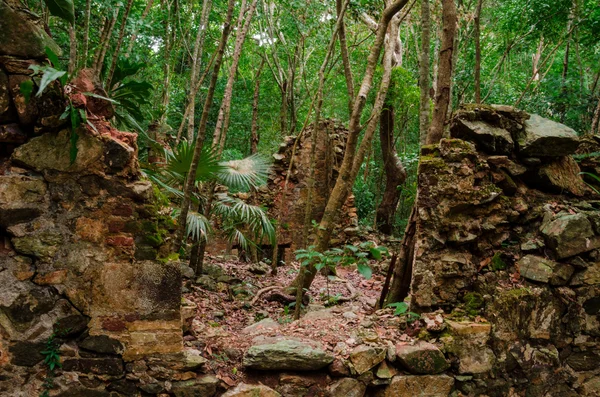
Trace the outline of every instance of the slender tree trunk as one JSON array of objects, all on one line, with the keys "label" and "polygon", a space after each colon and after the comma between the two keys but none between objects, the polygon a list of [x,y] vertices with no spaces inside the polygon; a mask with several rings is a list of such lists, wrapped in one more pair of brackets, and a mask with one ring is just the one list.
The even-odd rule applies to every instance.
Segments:
[{"label": "slender tree trunk", "polygon": [[265,62],[264,57],[261,57],[261,62],[255,76],[255,81],[253,98],[252,111],[251,135],[250,150],[251,154],[255,154],[258,152],[259,134],[259,127],[258,123],[259,111],[260,85],[260,78]]},{"label": "slender tree trunk", "polygon": [[113,17],[108,23],[106,27],[106,32],[103,39],[100,41],[93,67],[95,76],[98,78],[101,74],[104,61],[107,51],[110,45],[110,41],[112,34],[113,29],[116,23],[119,13],[120,5],[117,5],[114,10]]},{"label": "slender tree trunk", "polygon": [[412,267],[414,252],[414,237],[416,230],[416,224],[417,212],[415,207],[413,207],[404,235],[398,258],[398,261],[394,269],[394,275],[391,288],[387,299],[387,303],[401,302],[407,297],[409,292],[412,274]]},{"label": "slender tree trunk", "polygon": [[123,41],[127,24],[127,20],[134,0],[128,0],[127,6],[123,15],[119,33],[117,41],[115,47],[111,65],[108,73],[106,76],[106,87],[110,90],[111,86],[112,78],[118,61],[120,49]]},{"label": "slender tree trunk", "polygon": [[[338,35],[339,39],[345,78],[348,95],[348,101],[349,115],[351,115],[353,107],[354,95],[354,86],[352,72],[349,57],[345,29],[345,24],[342,20],[342,23],[338,31]],[[343,4],[343,0],[336,0],[336,10],[338,17],[342,11]]]},{"label": "slender tree trunk", "polygon": [[480,80],[481,64],[481,34],[480,29],[481,25],[480,20],[483,0],[478,0],[477,3],[474,19],[475,39],[475,60],[474,79],[475,101],[477,103],[481,103],[481,84]]},{"label": "slender tree trunk", "polygon": [[598,134],[600,131],[599,127],[600,113],[600,98],[599,96],[598,104],[594,113],[593,117],[590,131],[590,135]]},{"label": "slender tree trunk", "polygon": [[237,32],[231,65],[229,70],[229,74],[224,93],[215,128],[213,139],[213,148],[217,149],[219,154],[223,151],[225,144],[227,132],[230,120],[231,105],[233,89],[244,42],[248,32],[252,18],[256,9],[257,0],[252,0],[249,6],[240,12],[240,22],[243,15],[243,21]]},{"label": "slender tree trunk", "polygon": [[443,135],[450,100],[452,72],[453,66],[454,38],[456,34],[457,22],[456,8],[453,0],[442,0],[443,14],[443,30],[438,65],[438,71],[436,96],[434,109],[430,127],[427,138],[427,144],[437,144]]},{"label": "slender tree trunk", "polygon": [[174,246],[176,253],[180,249],[185,235],[187,216],[191,200],[191,196],[194,186],[195,178],[206,133],[209,112],[212,104],[219,72],[222,64],[225,48],[231,29],[231,22],[235,0],[229,0],[226,17],[223,24],[223,28],[214,63],[213,71],[204,104],[200,122],[190,169],[186,177],[186,181],[184,187],[184,195],[179,219],[178,220],[178,228],[176,233]]},{"label": "slender tree trunk", "polygon": [[407,174],[400,160],[397,155],[394,145],[394,109],[392,103],[387,103],[381,113],[379,126],[382,157],[386,179],[386,184],[382,199],[376,211],[376,220],[378,230],[384,234],[391,235],[393,231],[394,218],[400,197],[401,192],[400,187],[406,180]]},{"label": "slender tree trunk", "polygon": [[[354,105],[349,124],[349,129],[344,156],[336,182],[328,201],[317,232],[318,251],[323,252],[327,249],[339,211],[346,200],[360,167],[359,161],[362,162],[366,149],[369,145],[377,123],[385,95],[387,91],[386,80],[388,85],[391,71],[391,64],[392,52],[388,51],[388,59],[384,60],[384,76],[381,81],[380,88],[361,146],[357,152],[359,134],[362,130],[360,123],[361,116],[365,106],[367,97],[371,90],[375,68],[380,55],[391,20],[406,4],[409,0],[397,0],[385,8],[379,22],[375,40],[367,59],[367,67],[358,93],[354,101]],[[301,281],[297,278],[292,283],[293,287],[301,285],[308,290],[316,274],[314,266],[309,268]]]},{"label": "slender tree trunk", "polygon": [[287,133],[288,101],[288,80],[284,79],[280,88],[281,92],[281,96],[280,119],[280,125],[281,135],[285,135]]},{"label": "slender tree trunk", "polygon": [[86,0],[86,4],[84,20],[83,37],[83,50],[81,51],[79,63],[82,68],[87,68],[88,57],[89,37],[89,26],[91,10],[91,0]]},{"label": "slender tree trunk", "polygon": [[[138,28],[136,25],[136,27],[129,40],[129,41],[125,55],[127,59],[130,55],[136,40],[137,38]],[[144,10],[138,23],[141,24],[145,19],[153,6],[154,0],[149,0]]]},{"label": "slender tree trunk", "polygon": [[[400,197],[401,192],[400,187],[405,181],[407,174],[400,160],[397,155],[394,138],[395,120],[394,106],[393,101],[397,98],[386,98],[379,120],[379,128],[380,142],[386,180],[385,189],[380,203],[376,211],[376,226],[379,231],[390,236],[393,230],[394,218]],[[399,35],[390,36],[389,40],[392,41],[385,51],[393,51],[392,58],[392,68],[400,66],[402,58],[402,47]],[[399,31],[398,26],[393,26],[389,29],[394,33]]]},{"label": "slender tree trunk", "polygon": [[211,0],[204,0],[198,28],[195,41],[192,59],[192,69],[190,75],[190,88],[187,99],[187,103],[177,135],[176,144],[178,144],[182,136],[184,127],[187,125],[187,136],[190,143],[193,139],[194,134],[195,112],[195,99],[198,91],[212,64],[213,57],[209,62],[204,73],[200,79],[199,77],[201,60],[208,23],[208,19],[212,5]]},{"label": "slender tree trunk", "polygon": [[420,99],[419,120],[420,138],[421,144],[425,144],[426,138],[428,133],[430,118],[430,92],[431,88],[430,83],[430,37],[431,25],[429,0],[421,0],[421,45],[419,65],[419,77]]},{"label": "slender tree trunk", "polygon": [[339,9],[335,29],[328,45],[326,55],[318,72],[319,80],[316,96],[316,100],[314,120],[311,136],[311,151],[310,155],[308,185],[302,239],[303,248],[308,247],[308,234],[311,224],[312,212],[312,198],[314,191],[314,182],[316,154],[319,136],[326,140],[327,138],[327,131],[321,131],[320,120],[323,103],[323,93],[325,82],[325,71],[329,63],[334,51],[336,39],[343,24],[344,17],[348,4],[349,0],[345,0]]},{"label": "slender tree trunk", "polygon": [[69,34],[70,50],[69,57],[68,73],[71,77],[77,69],[77,40],[74,26],[69,24]]},{"label": "slender tree trunk", "polygon": [[[171,4],[170,0],[162,0],[161,5],[167,9],[167,16],[164,21],[165,36],[164,37],[164,48],[163,79],[161,101],[161,111],[160,124],[165,124],[168,116],[168,106],[170,98],[169,95],[171,59],[171,52],[172,46],[175,36],[175,29],[171,23],[171,19],[176,12],[171,11]],[[175,5],[177,0],[174,0]]]},{"label": "slender tree trunk", "polygon": [[568,36],[567,38],[563,60],[563,66],[561,78],[561,93],[562,101],[560,104],[560,122],[563,123],[566,115],[567,107],[566,99],[567,93],[567,82],[569,62],[570,46],[572,38],[572,31],[571,27],[573,23],[574,16],[576,7],[576,0],[573,0],[572,6],[569,15],[567,25]]},{"label": "slender tree trunk", "polygon": [[543,36],[541,36],[537,48],[536,52],[533,56],[532,63],[532,67],[533,69],[532,74],[534,77],[534,81],[539,81],[540,76],[539,71],[539,64],[543,50],[544,46],[544,40]]}]

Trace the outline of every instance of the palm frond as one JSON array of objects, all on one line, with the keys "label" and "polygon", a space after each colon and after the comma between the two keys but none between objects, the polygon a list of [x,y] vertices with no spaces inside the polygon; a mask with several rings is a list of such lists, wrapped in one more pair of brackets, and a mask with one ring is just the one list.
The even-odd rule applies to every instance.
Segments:
[{"label": "palm frond", "polygon": [[[166,171],[176,176],[179,175],[183,180],[190,169],[195,148],[195,145],[185,141],[183,141],[172,150],[166,150],[165,152],[167,163]],[[203,181],[213,179],[222,172],[225,167],[219,163],[218,159],[215,152],[209,146],[205,146],[202,150],[200,157],[196,174],[196,181]]]},{"label": "palm frond", "polygon": [[259,155],[253,155],[240,160],[232,160],[220,163],[224,168],[218,173],[218,177],[221,182],[229,187],[245,189],[262,185],[266,182],[271,164],[267,159]]},{"label": "palm frond", "polygon": [[245,224],[258,239],[267,238],[272,244],[275,239],[275,229],[265,210],[261,207],[249,204],[241,200],[223,194],[219,194],[214,204],[213,211],[217,214],[228,220],[233,224]]}]

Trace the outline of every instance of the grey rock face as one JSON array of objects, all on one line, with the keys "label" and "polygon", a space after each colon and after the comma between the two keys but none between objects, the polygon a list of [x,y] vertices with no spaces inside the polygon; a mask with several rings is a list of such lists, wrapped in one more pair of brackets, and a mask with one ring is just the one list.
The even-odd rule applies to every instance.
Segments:
[{"label": "grey rock face", "polygon": [[306,343],[284,339],[271,344],[255,345],[250,347],[244,356],[243,361],[244,366],[248,368],[263,370],[317,370],[325,367],[333,362],[333,356],[321,349],[312,346]]}]

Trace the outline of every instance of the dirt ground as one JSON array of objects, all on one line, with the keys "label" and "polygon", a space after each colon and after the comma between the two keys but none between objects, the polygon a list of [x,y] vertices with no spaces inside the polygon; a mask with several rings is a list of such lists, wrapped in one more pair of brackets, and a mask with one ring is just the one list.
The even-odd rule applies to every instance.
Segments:
[{"label": "dirt ground", "polygon": [[[279,267],[277,275],[260,274],[250,271],[253,265],[220,257],[208,256],[205,267],[212,276],[203,275],[204,283],[196,283],[194,279],[186,279],[184,283],[184,307],[188,305],[189,327],[184,337],[185,345],[202,350],[204,356],[210,360],[209,367],[225,382],[233,386],[244,378],[242,363],[243,352],[255,343],[266,338],[295,338],[299,340],[315,342],[338,357],[346,357],[355,346],[365,343],[387,346],[410,338],[400,329],[405,329],[406,333],[415,333],[401,324],[405,319],[393,315],[392,308],[375,309],[385,279],[384,264],[372,262],[373,276],[367,280],[351,266],[337,269],[337,277],[328,278],[320,274],[315,279],[308,293],[310,303],[303,308],[302,318],[293,321],[294,308],[280,302],[267,300],[272,291],[260,292],[269,286],[287,286],[298,272],[298,262]],[[265,327],[247,327],[267,318]]]}]

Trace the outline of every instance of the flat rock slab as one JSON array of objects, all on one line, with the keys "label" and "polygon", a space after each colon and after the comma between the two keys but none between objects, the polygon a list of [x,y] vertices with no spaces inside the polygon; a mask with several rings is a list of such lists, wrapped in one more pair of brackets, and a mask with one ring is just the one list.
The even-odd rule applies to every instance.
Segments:
[{"label": "flat rock slab", "polygon": [[361,382],[356,379],[352,378],[342,378],[329,386],[329,397],[364,397],[366,390],[366,386]]},{"label": "flat rock slab", "polygon": [[390,385],[387,388],[384,395],[386,397],[398,397],[402,396],[419,397],[448,397],[454,384],[454,378],[446,375],[405,376],[401,375],[393,378]]},{"label": "flat rock slab", "polygon": [[281,397],[281,394],[270,388],[264,385],[252,385],[243,383],[239,383],[235,388],[228,391],[221,396],[224,397]]},{"label": "flat rock slab", "polygon": [[582,213],[576,214],[559,214],[551,219],[545,220],[540,229],[540,230],[546,241],[546,244],[553,250],[556,257],[561,259],[587,252],[600,247],[600,238],[594,235],[591,224],[586,215]]},{"label": "flat rock slab", "polygon": [[242,334],[251,335],[262,334],[260,333],[276,330],[280,328],[280,324],[270,318],[265,318],[265,319],[250,325],[244,328],[241,332]]},{"label": "flat rock slab", "polygon": [[219,382],[219,379],[212,375],[204,375],[202,377],[186,381],[174,382],[172,385],[172,393],[177,397],[213,397],[216,393]]},{"label": "flat rock slab", "polygon": [[325,367],[333,362],[334,357],[320,348],[312,346],[310,344],[293,340],[283,339],[273,343],[263,344],[251,346],[244,355],[243,361],[243,365],[248,368],[263,370],[296,370],[300,371],[309,370],[317,370]]},{"label": "flat rock slab", "polygon": [[572,266],[555,262],[549,259],[533,255],[527,255],[518,261],[519,269],[521,276],[531,281],[546,283],[550,283],[552,285],[565,285],[570,279],[573,274],[574,270]]},{"label": "flat rock slab", "polygon": [[396,345],[396,354],[399,361],[410,373],[419,374],[436,374],[444,371],[449,368],[449,364],[446,360],[443,353],[433,344],[422,341],[418,341],[414,344],[404,343],[400,343]]},{"label": "flat rock slab", "polygon": [[505,129],[493,126],[483,121],[471,121],[462,119],[458,119],[453,124],[451,130],[451,136],[454,138],[464,139],[475,143],[476,146],[489,153],[498,154],[509,154],[513,152],[514,144],[511,134]]},{"label": "flat rock slab", "polygon": [[556,157],[567,156],[573,154],[579,146],[580,142],[576,132],[572,129],[564,125],[542,117],[538,115],[532,114],[530,118],[525,122],[523,131],[519,135],[517,142],[521,156],[530,157]]},{"label": "flat rock slab", "polygon": [[386,355],[386,349],[382,348],[368,346],[364,345],[360,345],[353,350],[350,355],[350,360],[354,368],[359,375],[369,370],[374,367],[380,363],[385,359]]}]

